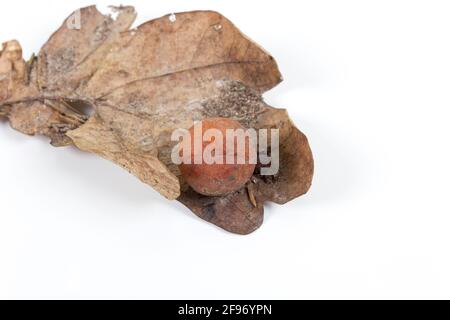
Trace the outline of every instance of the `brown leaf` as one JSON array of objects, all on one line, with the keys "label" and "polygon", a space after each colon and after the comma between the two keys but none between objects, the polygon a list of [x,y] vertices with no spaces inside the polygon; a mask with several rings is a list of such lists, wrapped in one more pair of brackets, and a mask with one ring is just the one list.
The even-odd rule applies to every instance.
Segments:
[{"label": "brown leaf", "polygon": [[[210,11],[186,12],[149,21],[135,29],[129,30],[136,16],[133,7],[114,7],[118,14],[116,19],[103,15],[93,6],[74,12],[51,37],[37,56],[26,63],[22,59],[20,45],[16,42],[7,42],[0,53],[0,116],[7,116],[15,129],[27,134],[42,134],[50,137],[53,145],[60,146],[72,143],[83,150],[95,153],[120,165],[169,199],[178,199],[202,218],[232,232],[244,234],[254,231],[261,225],[263,218],[263,204],[266,200],[283,203],[305,193],[311,184],[313,163],[311,153],[305,136],[297,130],[284,111],[269,107],[262,101],[261,94],[281,82],[281,75],[273,58],[260,47],[245,36],[228,20],[218,13]],[[170,157],[174,142],[170,140],[173,130],[191,127],[195,121],[214,116],[233,118],[249,128],[281,128],[281,167],[279,175],[268,179],[255,174],[252,185],[224,197],[206,197],[198,195],[186,186],[177,167],[171,161]],[[75,29],[70,23],[75,16],[82,24]],[[84,107],[94,109],[92,114],[84,113]]]}]

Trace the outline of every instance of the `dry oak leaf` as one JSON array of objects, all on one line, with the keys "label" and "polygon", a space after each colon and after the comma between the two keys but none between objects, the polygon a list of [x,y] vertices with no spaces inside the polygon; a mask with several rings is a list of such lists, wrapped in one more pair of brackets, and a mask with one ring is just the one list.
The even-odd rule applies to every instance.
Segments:
[{"label": "dry oak leaf", "polygon": [[[25,63],[18,41],[11,41],[4,44],[0,53],[0,115],[8,118],[13,128],[29,135],[40,134],[48,136],[54,146],[74,145],[82,150],[95,153],[120,165],[169,199],[178,199],[200,217],[234,233],[247,234],[257,229],[263,223],[263,201],[286,202],[307,192],[311,184],[313,172],[313,160],[306,137],[293,125],[285,111],[270,107],[263,102],[261,94],[281,82],[281,75],[274,59],[264,50],[244,35],[228,20],[217,12],[199,11],[180,13],[149,21],[134,29],[129,30],[137,15],[133,7],[112,7],[117,14],[116,18],[101,14],[94,5],[74,12],[50,38],[38,54]],[[241,122],[244,126],[256,128],[279,128],[281,132],[280,142],[281,169],[276,177],[262,177],[256,173],[247,187],[225,197],[206,197],[198,195],[186,186],[177,167],[172,164],[170,156],[174,142],[170,140],[173,130],[191,127],[194,122],[212,116],[229,117]],[[74,15],[78,15],[80,26],[74,29],[71,23]],[[93,109],[92,115],[81,111],[86,106]]]}]

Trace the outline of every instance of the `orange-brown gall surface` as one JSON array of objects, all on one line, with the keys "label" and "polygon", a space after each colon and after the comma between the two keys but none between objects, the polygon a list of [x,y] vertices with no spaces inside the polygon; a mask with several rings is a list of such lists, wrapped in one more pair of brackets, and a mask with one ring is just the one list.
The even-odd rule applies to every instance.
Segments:
[{"label": "orange-brown gall surface", "polygon": [[[241,164],[238,163],[238,147],[242,147],[240,146],[236,137],[232,139],[233,145],[227,143],[227,129],[234,131],[238,129],[245,130],[237,121],[226,118],[210,118],[196,124],[189,130],[191,138],[191,148],[190,152],[191,164],[184,163],[180,165],[180,170],[187,183],[197,192],[204,195],[213,196],[218,196],[227,194],[240,189],[249,181],[255,170],[255,165],[251,159],[250,154],[256,152],[247,135],[245,138],[245,150],[241,150],[243,156],[244,154],[245,163]],[[205,162],[204,151],[211,147],[215,140],[215,136],[209,139],[203,134],[208,132],[215,133],[221,133],[222,141],[215,146],[222,146],[222,149],[215,148],[212,152],[216,159],[222,158],[224,163],[215,163],[209,164]],[[194,161],[199,155],[201,159],[202,164],[194,163]],[[233,158],[232,164],[227,161],[227,154],[229,159]],[[208,129],[214,129],[217,131],[212,131]]]}]

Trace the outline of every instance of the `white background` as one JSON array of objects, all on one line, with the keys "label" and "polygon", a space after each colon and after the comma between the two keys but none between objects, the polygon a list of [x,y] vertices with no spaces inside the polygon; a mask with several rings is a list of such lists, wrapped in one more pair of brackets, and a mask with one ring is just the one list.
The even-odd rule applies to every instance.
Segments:
[{"label": "white background", "polygon": [[[264,226],[250,236],[231,235],[199,219],[177,202],[169,202],[120,168],[98,157],[69,148],[54,149],[43,137],[32,138],[14,131],[4,122],[0,123],[0,298],[191,298],[252,298],[256,299],[297,298],[450,298],[450,207],[449,203],[450,159],[449,143],[450,89],[450,5],[448,1],[188,1],[131,1],[139,13],[138,24],[171,12],[199,9],[216,9],[237,24],[239,28],[267,49],[277,60],[286,81],[265,95],[268,104],[288,109],[295,122],[309,137],[316,161],[316,174],[311,193],[284,206],[267,205]],[[21,41],[26,57],[37,51],[71,11],[94,1],[15,1],[3,2],[0,14],[0,41],[15,38]]]}]

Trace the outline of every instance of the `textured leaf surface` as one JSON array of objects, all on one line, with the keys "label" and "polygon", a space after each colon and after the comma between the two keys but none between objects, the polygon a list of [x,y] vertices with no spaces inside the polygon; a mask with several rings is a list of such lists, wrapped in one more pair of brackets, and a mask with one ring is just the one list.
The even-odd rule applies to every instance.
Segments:
[{"label": "textured leaf surface", "polygon": [[[169,199],[178,199],[202,218],[232,232],[246,234],[255,230],[262,224],[264,200],[284,203],[308,191],[312,179],[313,165],[311,153],[306,138],[291,122],[285,111],[270,107],[261,99],[261,94],[281,82],[281,76],[275,61],[268,53],[241,33],[231,22],[217,12],[198,11],[175,14],[176,20],[166,16],[147,22],[135,29],[129,30],[137,15],[132,7],[116,7],[117,19],[103,15],[92,5],[74,13],[79,15],[81,23],[79,30],[70,27],[71,15],[51,37],[38,54],[28,62],[23,61],[20,45],[15,41],[4,44],[0,53],[0,116],[8,117],[12,127],[28,135],[41,134],[49,136],[54,146],[73,144],[83,150],[95,153],[120,165]],[[247,186],[235,193],[222,197],[204,197],[193,192],[184,182],[177,167],[169,159],[174,142],[169,139],[175,129],[191,127],[195,121],[216,116],[233,118],[247,127],[260,128],[279,128],[281,132],[281,170],[276,177],[260,177],[257,172]],[[82,111],[86,108],[93,108],[92,115]]]}]

